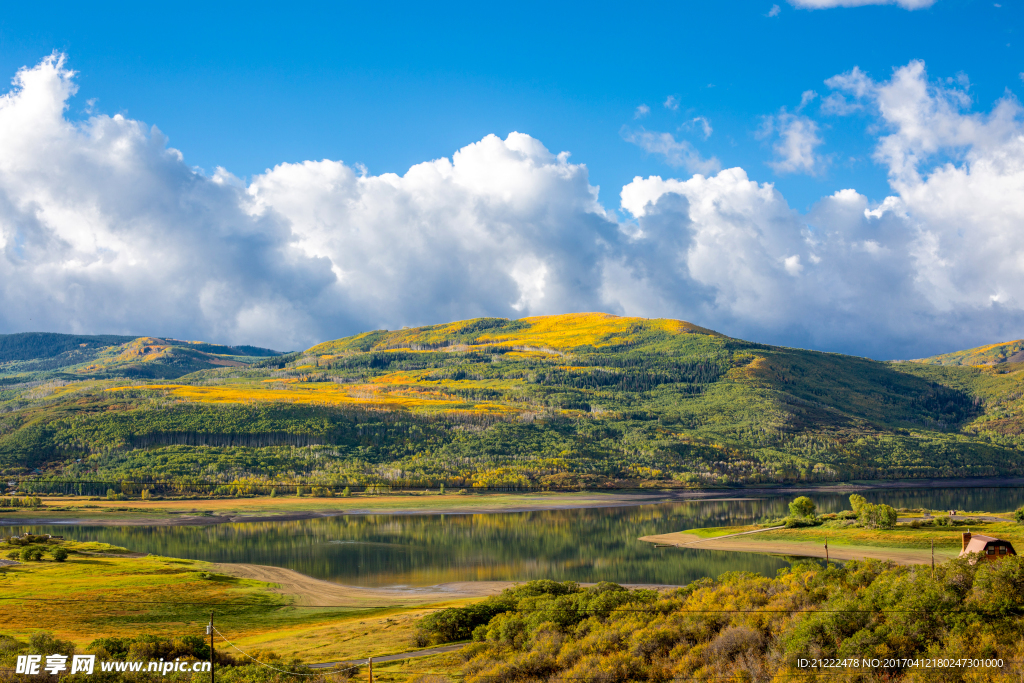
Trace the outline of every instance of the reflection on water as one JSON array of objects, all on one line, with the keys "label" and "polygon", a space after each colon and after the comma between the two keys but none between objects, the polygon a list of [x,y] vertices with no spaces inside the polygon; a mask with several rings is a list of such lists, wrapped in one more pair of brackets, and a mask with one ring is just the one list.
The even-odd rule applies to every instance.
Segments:
[{"label": "reflection on water", "polygon": [[[223,524],[205,527],[124,527],[52,526],[12,527],[20,531],[62,534],[74,539],[103,541],[141,552],[211,561],[264,564],[289,568],[318,578],[362,586],[427,585],[454,581],[547,579],[631,583],[681,584],[728,571],[749,571],[770,575],[789,564],[783,558],[753,554],[677,548],[657,549],[636,539],[641,536],[709,526],[737,525],[784,515],[791,496],[736,500],[694,501],[629,507],[463,515],[380,515],[350,516],[296,521]],[[1024,501],[1024,489],[954,489],[946,490],[873,491],[863,494],[872,502],[886,502],[897,507],[1002,511],[1016,508]],[[846,495],[813,495],[822,512],[846,508]]]}]

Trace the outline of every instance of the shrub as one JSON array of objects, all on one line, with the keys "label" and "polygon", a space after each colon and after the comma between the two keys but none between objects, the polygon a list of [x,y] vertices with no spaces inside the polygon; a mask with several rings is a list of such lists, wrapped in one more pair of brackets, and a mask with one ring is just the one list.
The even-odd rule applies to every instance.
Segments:
[{"label": "shrub", "polygon": [[1014,518],[1018,524],[1024,524],[1024,506],[1015,510],[1014,514]]},{"label": "shrub", "polygon": [[33,547],[24,547],[20,553],[20,558],[22,562],[39,561],[42,559],[43,551],[41,548]]},{"label": "shrub", "polygon": [[817,526],[821,524],[820,521],[812,517],[788,517],[784,519],[784,524],[786,528],[796,528]]},{"label": "shrub", "polygon": [[59,654],[70,657],[76,653],[75,645],[72,642],[60,640],[54,637],[51,633],[45,632],[40,632],[35,634],[29,639],[29,643],[31,650],[34,654],[46,655]]},{"label": "shrub", "polygon": [[477,605],[464,608],[450,608],[431,613],[422,619],[417,626],[416,645],[421,646],[465,640],[472,637],[474,629],[487,624],[500,610],[493,609],[488,605],[482,603]]},{"label": "shrub", "polygon": [[816,510],[816,504],[809,498],[805,496],[801,496],[792,501],[789,505],[790,516],[802,518],[813,517]]},{"label": "shrub", "polygon": [[865,527],[871,528],[892,529],[896,524],[898,516],[896,510],[890,506],[883,504],[872,504],[866,503],[860,506],[859,521]]},{"label": "shrub", "polygon": [[860,510],[863,505],[867,504],[867,500],[863,496],[856,494],[852,494],[849,498],[852,510],[855,514],[859,514]]},{"label": "shrub", "polygon": [[346,486],[342,492],[341,495],[343,497],[350,497],[351,495],[351,491],[350,487]]},{"label": "shrub", "polygon": [[65,548],[58,546],[51,551],[51,554],[55,562],[64,562],[67,558],[69,554]]}]

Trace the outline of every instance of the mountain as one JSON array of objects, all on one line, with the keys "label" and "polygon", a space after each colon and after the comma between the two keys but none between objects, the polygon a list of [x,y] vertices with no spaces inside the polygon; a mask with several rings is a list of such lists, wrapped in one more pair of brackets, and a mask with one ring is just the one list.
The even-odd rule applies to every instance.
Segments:
[{"label": "mountain", "polygon": [[966,350],[939,355],[914,361],[920,363],[938,365],[971,366],[991,366],[1005,363],[1014,364],[1024,363],[1024,340],[1015,340],[1015,341],[993,344]]},{"label": "mountain", "polygon": [[[148,338],[86,351],[96,357],[28,381],[3,365],[0,375],[0,466],[8,475],[30,472],[67,481],[152,480],[213,483],[235,492],[269,481],[298,481],[334,485],[379,483],[463,486],[649,486],[748,485],[803,481],[1024,474],[1021,373],[1012,362],[980,367],[925,361],[896,363],[746,342],[682,321],[587,313],[515,319],[484,318],[394,331],[378,330],[320,344],[300,353],[262,357],[218,353],[226,348]],[[205,366],[187,374],[143,374],[151,367],[186,369],[171,362],[180,354],[201,354]],[[79,351],[62,350],[55,356],[4,361],[21,368]]]},{"label": "mountain", "polygon": [[17,380],[62,379],[73,380],[106,377],[139,377],[172,379],[199,370],[228,366],[242,366],[256,359],[282,355],[276,351],[249,346],[231,347],[170,339],[108,335],[91,336],[50,333],[21,333],[0,335],[0,378]]}]

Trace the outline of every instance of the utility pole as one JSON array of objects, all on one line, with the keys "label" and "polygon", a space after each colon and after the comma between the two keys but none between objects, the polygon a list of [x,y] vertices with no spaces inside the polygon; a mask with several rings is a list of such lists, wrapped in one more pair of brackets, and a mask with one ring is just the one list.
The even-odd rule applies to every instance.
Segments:
[{"label": "utility pole", "polygon": [[213,668],[214,656],[214,639],[213,635],[214,631],[213,620],[213,611],[211,611],[210,621],[207,629],[210,636],[210,651],[209,655],[210,665],[210,682],[214,683],[214,672]]}]

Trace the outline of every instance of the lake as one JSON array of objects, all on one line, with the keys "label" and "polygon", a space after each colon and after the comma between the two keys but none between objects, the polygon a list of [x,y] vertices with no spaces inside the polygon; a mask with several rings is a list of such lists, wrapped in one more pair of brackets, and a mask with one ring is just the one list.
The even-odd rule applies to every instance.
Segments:
[{"label": "lake", "polygon": [[[749,571],[771,576],[791,562],[783,557],[697,549],[655,548],[637,537],[701,527],[746,524],[786,514],[791,495],[731,500],[689,501],[626,507],[483,514],[345,516],[298,521],[235,523],[198,527],[11,526],[11,532],[55,533],[79,540],[95,540],[122,546],[134,551],[217,562],[251,563],[285,567],[318,578],[359,586],[425,586],[454,581],[555,579],[594,582],[680,584],[729,571]],[[942,489],[873,490],[861,493],[871,502],[884,502],[896,507],[990,511],[1007,511],[1024,505],[1024,488],[958,488]],[[849,508],[847,495],[811,494],[821,513]]]}]

